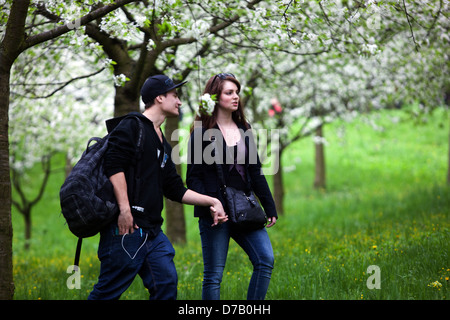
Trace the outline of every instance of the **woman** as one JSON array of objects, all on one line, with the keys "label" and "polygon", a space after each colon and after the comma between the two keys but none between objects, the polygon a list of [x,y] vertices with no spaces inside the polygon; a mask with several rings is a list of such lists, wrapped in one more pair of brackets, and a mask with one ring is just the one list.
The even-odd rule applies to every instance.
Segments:
[{"label": "woman", "polygon": [[[189,143],[189,161],[187,171],[187,186],[194,191],[216,197],[221,201],[226,211],[226,205],[223,195],[220,191],[221,181],[218,176],[216,165],[207,159],[208,151],[211,155],[211,131],[215,137],[217,152],[222,152],[217,159],[224,159],[221,165],[226,184],[237,189],[248,191],[252,189],[260,201],[268,217],[268,223],[266,227],[271,227],[276,223],[277,215],[273,198],[264,175],[261,170],[261,164],[252,139],[249,131],[250,127],[245,118],[239,95],[241,86],[233,74],[220,73],[210,78],[206,85],[204,94],[208,94],[217,100],[212,111],[207,113],[201,105],[199,110]],[[220,300],[220,287],[227,256],[230,238],[233,238],[248,255],[253,267],[253,271],[248,290],[247,299],[252,300],[264,299],[266,295],[269,284],[274,263],[274,258],[271,243],[266,229],[262,228],[252,231],[242,231],[235,228],[225,215],[213,221],[210,211],[199,206],[195,206],[194,215],[199,218],[199,226],[201,238],[204,264],[204,272],[202,298],[206,300]]]}]

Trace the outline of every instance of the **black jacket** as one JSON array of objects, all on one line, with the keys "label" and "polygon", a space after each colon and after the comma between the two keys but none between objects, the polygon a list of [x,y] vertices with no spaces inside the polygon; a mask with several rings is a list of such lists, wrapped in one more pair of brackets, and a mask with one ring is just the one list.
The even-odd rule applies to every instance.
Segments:
[{"label": "black jacket", "polygon": [[[195,128],[191,134],[188,149],[188,161],[186,179],[186,183],[188,188],[194,191],[214,197],[218,198],[222,203],[225,209],[225,201],[220,191],[221,183],[218,177],[215,163],[211,163],[208,156],[211,152],[213,148],[208,134],[205,128]],[[268,217],[274,217],[278,218],[273,198],[265,177],[262,172],[261,165],[253,138],[250,133],[246,128],[239,126],[244,131],[245,143],[247,151],[245,162],[245,168],[247,169],[251,184],[251,188],[259,199]],[[229,162],[226,162],[226,143],[217,125],[213,133],[217,142],[218,149],[222,149],[222,155],[217,155],[223,159],[221,166],[226,182],[228,170]],[[210,217],[210,212],[208,207],[194,206],[194,217]],[[201,140],[201,150],[199,144]]]},{"label": "black jacket", "polygon": [[[161,215],[163,207],[163,195],[174,201],[181,202],[182,198],[187,190],[182,181],[171,158],[171,146],[163,136],[163,144],[159,139],[152,122],[142,114],[136,112],[131,114],[138,116],[144,125],[144,135],[143,150],[137,163],[136,166],[140,166],[140,175],[138,184],[135,188],[137,195],[130,193],[134,186],[129,176],[131,167],[136,158],[136,147],[138,139],[138,124],[135,118],[127,118],[121,121],[119,125],[110,133],[109,146],[105,158],[105,172],[108,177],[120,172],[124,172],[127,179],[128,195],[134,220],[137,225],[147,231],[154,234],[158,232],[163,222]],[[164,160],[164,155],[168,155],[163,169],[161,166]],[[137,198],[137,202],[133,203],[135,198]],[[145,210],[140,209],[136,209],[136,206]]]}]

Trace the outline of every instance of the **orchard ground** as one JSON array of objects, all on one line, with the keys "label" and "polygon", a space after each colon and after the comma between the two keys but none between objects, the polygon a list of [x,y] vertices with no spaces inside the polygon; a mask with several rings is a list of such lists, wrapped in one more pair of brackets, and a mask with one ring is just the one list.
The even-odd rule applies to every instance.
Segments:
[{"label": "orchard ground", "polygon": [[[449,300],[450,259],[449,254],[450,232],[450,190],[445,181],[447,172],[449,123],[448,111],[438,109],[425,123],[415,124],[404,111],[392,110],[361,117],[350,123],[338,121],[325,127],[326,148],[327,190],[312,189],[314,169],[314,149],[312,139],[306,138],[290,146],[283,156],[285,196],[285,213],[269,231],[275,255],[275,267],[266,299],[344,299],[355,300],[378,299],[404,299]],[[65,224],[59,208],[59,189],[63,181],[63,157],[55,157],[53,168],[58,168],[51,177],[43,199],[32,212],[33,230],[30,250],[24,251],[23,217],[13,208],[15,299],[86,299],[97,279],[100,265],[96,255],[98,236],[86,239],[83,244],[80,266],[80,289],[68,289],[66,280],[73,274],[66,271],[73,262],[76,240]],[[175,261],[179,276],[178,299],[201,299],[201,290],[203,263],[197,219],[193,217],[193,208],[186,205],[187,245],[176,245]],[[240,247],[231,241],[221,292],[223,299],[245,299],[252,270],[251,263]],[[123,294],[122,299],[148,299],[147,292],[138,276],[131,287]],[[371,287],[373,273],[369,266],[378,266],[379,289]],[[32,192],[35,182],[31,177],[28,191]],[[373,120],[378,124],[377,131],[370,124]]]}]

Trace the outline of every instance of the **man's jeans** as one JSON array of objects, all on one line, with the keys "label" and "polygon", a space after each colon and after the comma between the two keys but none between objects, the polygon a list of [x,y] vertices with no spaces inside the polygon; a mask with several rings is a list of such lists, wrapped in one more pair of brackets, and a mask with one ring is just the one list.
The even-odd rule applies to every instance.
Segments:
[{"label": "man's jeans", "polygon": [[117,234],[117,225],[113,224],[101,232],[100,242],[98,250],[98,256],[101,263],[100,273],[98,281],[88,298],[89,300],[106,299],[119,299],[121,295],[131,284],[137,274],[141,277],[144,285],[148,290],[150,294],[150,299],[157,300],[165,300],[176,299],[177,295],[177,275],[173,259],[175,254],[175,250],[167,237],[162,231],[153,239],[149,239],[149,235],[141,229],[135,230],[133,234],[128,234],[124,236]]},{"label": "man's jeans", "polygon": [[204,267],[204,274],[202,296],[204,300],[220,300],[220,286],[226,261],[229,245],[230,237],[234,239],[238,244],[247,254],[253,266],[253,273],[250,282],[247,295],[247,300],[263,300],[266,295],[270,281],[272,271],[274,264],[274,258],[272,246],[267,232],[265,228],[249,232],[240,232],[233,229],[230,222],[211,227],[212,220],[208,218],[199,218],[199,226],[202,244]]}]

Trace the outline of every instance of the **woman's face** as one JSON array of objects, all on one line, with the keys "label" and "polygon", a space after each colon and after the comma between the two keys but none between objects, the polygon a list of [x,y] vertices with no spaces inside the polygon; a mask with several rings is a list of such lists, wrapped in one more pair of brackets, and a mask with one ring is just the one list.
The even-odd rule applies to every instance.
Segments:
[{"label": "woman's face", "polygon": [[223,88],[218,101],[219,103],[219,107],[227,111],[232,112],[237,110],[239,105],[239,93],[238,88],[235,83],[234,83],[230,81],[224,81],[223,86]]}]

